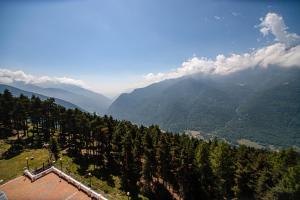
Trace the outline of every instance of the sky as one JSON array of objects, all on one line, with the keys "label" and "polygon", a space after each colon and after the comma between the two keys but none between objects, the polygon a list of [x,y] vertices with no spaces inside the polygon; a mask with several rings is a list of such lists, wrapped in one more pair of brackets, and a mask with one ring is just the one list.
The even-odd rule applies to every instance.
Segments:
[{"label": "sky", "polygon": [[123,92],[169,78],[174,78],[198,72],[206,73],[227,74],[238,70],[257,65],[266,67],[272,64],[277,64],[287,67],[300,64],[299,34],[300,2],[289,0],[285,1],[233,0],[163,0],[63,0],[0,0],[0,82],[8,82],[12,80],[23,80],[31,83],[52,82],[65,83],[79,85],[108,96],[113,97]]}]

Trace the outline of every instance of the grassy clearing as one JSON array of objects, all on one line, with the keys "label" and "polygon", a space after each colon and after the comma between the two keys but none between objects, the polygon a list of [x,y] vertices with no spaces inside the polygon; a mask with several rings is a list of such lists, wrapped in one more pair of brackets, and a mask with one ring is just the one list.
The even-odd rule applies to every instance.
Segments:
[{"label": "grassy clearing", "polygon": [[0,140],[0,158],[1,158],[3,153],[7,151],[10,147],[10,144],[7,144],[4,140]]},{"label": "grassy clearing", "polygon": [[[33,155],[34,159],[32,160],[29,159],[29,168],[32,169],[42,166],[42,163],[47,161],[48,157],[48,151],[44,149],[38,149],[36,150],[26,150],[20,154],[12,158],[8,159],[1,159],[0,162],[0,179],[1,179],[5,182],[23,174],[24,169],[26,166],[26,157],[31,158]],[[2,150],[3,152],[2,147],[6,145],[1,145],[1,152]]]},{"label": "grassy clearing", "polygon": [[250,147],[252,147],[257,149],[261,149],[265,148],[261,145],[253,141],[246,139],[239,139],[241,140],[237,140],[237,143],[240,145],[244,145]]}]

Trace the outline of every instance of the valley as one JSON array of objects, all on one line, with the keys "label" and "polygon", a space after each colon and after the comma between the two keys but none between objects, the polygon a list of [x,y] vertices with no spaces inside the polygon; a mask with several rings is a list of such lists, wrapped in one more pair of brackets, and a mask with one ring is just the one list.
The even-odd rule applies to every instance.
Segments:
[{"label": "valley", "polygon": [[274,67],[266,69],[255,68],[220,77],[195,75],[164,81],[142,88],[134,90],[132,93],[122,95],[112,103],[107,112],[118,119],[125,119],[136,123],[145,125],[158,124],[165,130],[181,133],[188,129],[203,132],[219,138],[223,138],[235,144],[237,140],[244,139],[255,141],[261,144],[272,145],[277,147],[300,146],[299,132],[300,124],[299,118],[300,100],[300,72],[299,68],[285,69]]}]

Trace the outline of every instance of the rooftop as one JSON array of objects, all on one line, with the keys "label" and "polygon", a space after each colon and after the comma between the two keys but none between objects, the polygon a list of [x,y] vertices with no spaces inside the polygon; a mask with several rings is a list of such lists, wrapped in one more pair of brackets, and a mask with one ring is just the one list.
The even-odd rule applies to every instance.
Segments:
[{"label": "rooftop", "polygon": [[5,193],[9,200],[13,199],[18,200],[45,199],[50,200],[90,200],[92,195],[96,199],[102,199],[106,200],[106,198],[95,192],[86,186],[82,184],[66,174],[54,167],[48,169],[37,174],[32,174],[27,170],[25,170],[24,175],[16,178],[0,186],[0,191],[3,191]]}]

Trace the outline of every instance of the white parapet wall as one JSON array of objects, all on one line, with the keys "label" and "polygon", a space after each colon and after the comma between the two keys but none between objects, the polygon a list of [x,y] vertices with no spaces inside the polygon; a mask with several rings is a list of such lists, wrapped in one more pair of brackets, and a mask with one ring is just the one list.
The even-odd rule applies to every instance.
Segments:
[{"label": "white parapet wall", "polygon": [[96,192],[90,188],[81,183],[65,173],[53,166],[37,174],[32,174],[29,170],[25,170],[24,172],[24,176],[25,175],[31,179],[31,181],[34,181],[52,172],[56,174],[60,177],[76,187],[80,190],[81,190],[90,196],[91,198],[99,200],[109,200],[102,195]]}]

